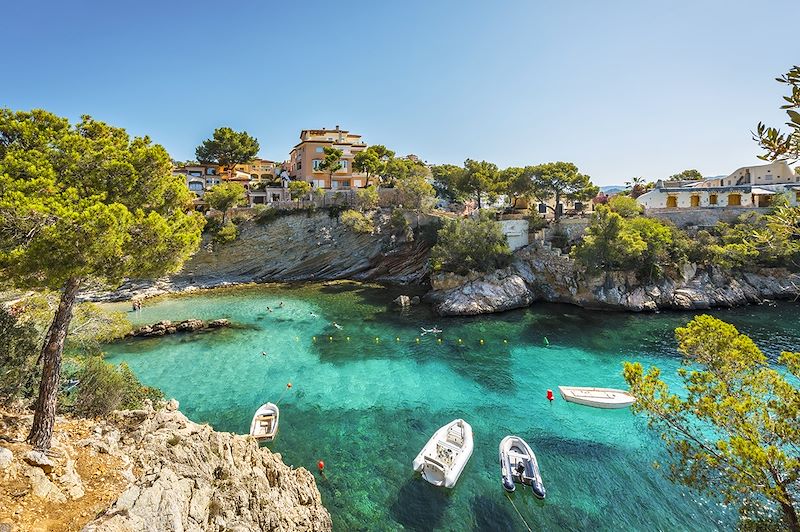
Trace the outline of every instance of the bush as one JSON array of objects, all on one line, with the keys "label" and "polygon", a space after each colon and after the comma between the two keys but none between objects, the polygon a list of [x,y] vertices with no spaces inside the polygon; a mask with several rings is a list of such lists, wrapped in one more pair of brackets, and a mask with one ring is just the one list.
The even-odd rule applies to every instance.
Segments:
[{"label": "bush", "polygon": [[73,375],[78,382],[77,387],[65,401],[65,405],[68,410],[77,415],[87,417],[100,417],[118,409],[135,409],[143,407],[146,399],[154,402],[165,398],[160,390],[142,385],[127,365],[123,363],[117,366],[107,363],[98,356],[92,356],[82,361],[81,368]]},{"label": "bush", "polygon": [[290,191],[290,195],[293,200],[298,200],[303,198],[307,196],[311,191],[311,186],[309,182],[303,181],[292,181],[287,185]]},{"label": "bush", "polygon": [[399,208],[393,208],[390,218],[390,223],[393,233],[397,235],[402,235],[409,239],[413,239],[413,233],[410,229],[410,224],[406,218],[403,209]]},{"label": "bush", "polygon": [[640,215],[644,210],[637,200],[629,196],[619,195],[615,195],[608,200],[607,204],[610,209],[624,218],[631,218]]},{"label": "bush", "polygon": [[238,229],[236,225],[231,222],[227,222],[217,231],[214,237],[214,241],[218,243],[223,244],[229,243],[235,241],[238,235]]},{"label": "bush", "polygon": [[0,403],[9,403],[18,398],[29,398],[35,396],[39,370],[36,364],[39,351],[37,331],[31,323],[21,324],[15,314],[0,305]]},{"label": "bush", "polygon": [[446,220],[437,234],[437,242],[431,253],[432,264],[435,271],[447,271],[465,275],[471,271],[486,272],[506,266],[509,262],[511,256],[511,252],[501,226],[491,214],[481,211],[477,219],[464,219]]},{"label": "bush", "polygon": [[278,210],[272,207],[264,205],[258,205],[254,208],[254,212],[253,220],[256,224],[260,225],[264,225],[268,224],[274,220],[279,216]]},{"label": "bush", "polygon": [[374,185],[369,187],[358,189],[356,193],[358,206],[363,210],[371,210],[377,207],[379,200],[379,194],[377,189]]},{"label": "bush", "polygon": [[538,213],[533,213],[528,216],[529,227],[529,231],[536,232],[548,227],[549,223],[547,219]]},{"label": "bush", "polygon": [[345,225],[357,233],[364,234],[370,234],[374,232],[375,227],[371,217],[354,210],[347,210],[340,215],[340,221]]}]

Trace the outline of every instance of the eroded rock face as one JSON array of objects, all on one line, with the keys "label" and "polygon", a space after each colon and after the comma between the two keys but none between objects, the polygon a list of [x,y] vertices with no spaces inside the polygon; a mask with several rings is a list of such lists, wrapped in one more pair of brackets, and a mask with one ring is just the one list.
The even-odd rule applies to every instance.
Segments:
[{"label": "eroded rock face", "polygon": [[444,315],[466,315],[496,312],[528,306],[534,301],[563,302],[590,308],[608,308],[641,312],[661,309],[700,310],[716,307],[731,307],[762,302],[766,299],[787,299],[800,295],[800,277],[783,269],[763,269],[756,273],[747,272],[734,274],[717,268],[700,268],[695,264],[684,265],[677,279],[666,278],[650,284],[642,284],[633,272],[615,272],[594,276],[585,276],[569,257],[552,250],[533,245],[518,250],[510,267],[480,276],[461,277],[450,274],[432,277],[431,282],[434,290],[425,295],[438,313]]},{"label": "eroded rock face", "polygon": [[331,530],[331,520],[323,506],[312,474],[303,468],[293,469],[283,463],[280,456],[258,446],[253,438],[212,431],[209,426],[192,423],[180,411],[164,409],[145,416],[121,413],[111,420],[112,425],[128,426],[130,430],[120,432],[119,446],[131,457],[131,467],[141,471],[105,513],[87,525],[83,530],[90,532],[213,530]]}]

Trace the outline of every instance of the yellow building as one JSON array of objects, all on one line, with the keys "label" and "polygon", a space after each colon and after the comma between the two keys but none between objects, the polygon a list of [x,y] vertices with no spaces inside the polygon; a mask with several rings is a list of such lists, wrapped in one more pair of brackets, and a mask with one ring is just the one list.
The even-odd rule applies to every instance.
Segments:
[{"label": "yellow building", "polygon": [[[291,179],[306,181],[312,184],[313,188],[332,189],[345,189],[362,187],[366,181],[366,175],[353,172],[353,161],[355,154],[365,149],[367,145],[361,140],[361,136],[342,129],[337,125],[335,129],[301,130],[300,141],[291,151],[288,170]],[[319,169],[319,165],[323,162],[325,156],[324,149],[327,145],[343,151],[341,162],[342,168],[332,175]]]},{"label": "yellow building", "polygon": [[236,170],[250,175],[251,179],[256,180],[265,180],[270,181],[274,179],[276,174],[276,169],[279,165],[274,161],[257,158],[245,164],[239,164],[235,166]]}]

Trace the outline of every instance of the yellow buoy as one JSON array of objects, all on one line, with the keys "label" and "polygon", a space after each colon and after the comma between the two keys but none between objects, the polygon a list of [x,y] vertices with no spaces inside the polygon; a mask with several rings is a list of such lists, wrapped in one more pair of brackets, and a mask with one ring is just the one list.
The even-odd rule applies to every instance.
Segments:
[{"label": "yellow buoy", "polygon": [[346,338],[347,341],[350,341],[350,337],[348,335]]},{"label": "yellow buoy", "polygon": [[509,340],[505,339],[503,340],[504,344],[506,344],[509,342],[507,341]]},{"label": "yellow buoy", "polygon": [[332,341],[332,336],[329,336],[329,341]]},{"label": "yellow buoy", "polygon": [[416,343],[419,343],[420,342],[420,338],[416,337],[418,338],[415,338]]},{"label": "yellow buoy", "polygon": [[440,338],[438,338],[437,341],[438,343],[442,343],[442,339]]},{"label": "yellow buoy", "polygon": [[484,340],[482,339],[480,339],[480,344],[482,345],[484,344]]},{"label": "yellow buoy", "polygon": [[398,337],[396,337],[396,341],[398,341],[399,343],[400,339],[399,337]]},{"label": "yellow buoy", "polygon": [[315,335],[313,338],[312,336],[312,339],[315,343],[317,339]]},{"label": "yellow buoy", "polygon": [[458,343],[462,343],[462,339],[460,337],[458,340]]}]

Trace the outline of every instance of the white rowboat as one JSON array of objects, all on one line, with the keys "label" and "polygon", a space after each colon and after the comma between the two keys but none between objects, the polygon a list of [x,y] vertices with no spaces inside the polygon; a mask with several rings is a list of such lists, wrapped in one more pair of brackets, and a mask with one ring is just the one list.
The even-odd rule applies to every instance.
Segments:
[{"label": "white rowboat", "polygon": [[457,419],[438,429],[413,461],[413,469],[421,474],[426,481],[436,486],[454,487],[473,451],[473,438],[471,425],[461,419]]},{"label": "white rowboat", "polygon": [[623,390],[606,388],[582,387],[559,386],[559,391],[563,399],[566,401],[597,408],[612,409],[626,408],[633,404],[636,400],[631,394]]},{"label": "white rowboat", "polygon": [[272,441],[275,437],[278,430],[279,416],[279,410],[277,405],[273,403],[265,403],[255,413],[251,422],[250,435],[254,437],[259,441]]}]

